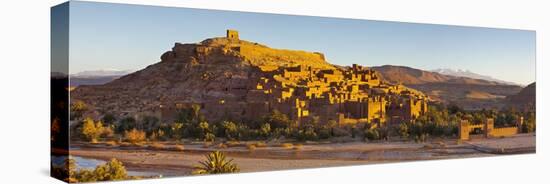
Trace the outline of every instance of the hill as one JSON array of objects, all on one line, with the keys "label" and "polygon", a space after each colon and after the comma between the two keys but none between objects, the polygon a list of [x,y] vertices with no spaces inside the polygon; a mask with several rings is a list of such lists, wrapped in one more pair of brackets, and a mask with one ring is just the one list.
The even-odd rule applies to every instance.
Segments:
[{"label": "hill", "polygon": [[[423,93],[401,85],[395,85],[380,79],[376,71],[357,65],[346,67],[337,67],[327,62],[322,53],[270,48],[264,45],[239,39],[236,32],[228,31],[226,37],[210,38],[198,43],[176,43],[172,49],[161,55],[161,61],[102,85],[79,86],[70,93],[72,102],[82,101],[89,106],[87,116],[97,117],[109,112],[118,116],[140,117],[146,115],[158,116],[164,121],[169,121],[182,110],[198,104],[208,120],[218,121],[224,119],[235,119],[239,121],[251,120],[256,121],[276,110],[287,115],[292,121],[318,121],[324,123],[334,120],[340,123],[402,121],[412,119],[427,111],[427,98]],[[390,114],[392,119],[386,119],[386,114]]]},{"label": "hill", "polygon": [[431,70],[431,72],[435,72],[440,74],[458,77],[463,77],[475,79],[479,79],[489,81],[495,82],[506,85],[517,85],[515,83],[498,79],[494,78],[490,76],[480,74],[472,72],[468,70],[463,70],[457,69],[459,70],[447,69],[434,69],[436,70]]},{"label": "hill", "polygon": [[519,93],[508,96],[506,98],[507,101],[509,106],[513,107],[519,110],[527,110],[534,111],[536,108],[536,84],[537,83],[533,82],[521,90]]},{"label": "hill", "polygon": [[380,72],[381,78],[393,83],[398,83],[421,91],[428,95],[433,100],[449,104],[455,104],[467,109],[496,108],[501,108],[505,106],[504,97],[518,93],[522,89],[521,86],[504,84],[498,82],[464,77],[445,75],[435,72],[426,71],[409,67],[401,66],[383,65],[385,66],[370,67],[374,70]]}]

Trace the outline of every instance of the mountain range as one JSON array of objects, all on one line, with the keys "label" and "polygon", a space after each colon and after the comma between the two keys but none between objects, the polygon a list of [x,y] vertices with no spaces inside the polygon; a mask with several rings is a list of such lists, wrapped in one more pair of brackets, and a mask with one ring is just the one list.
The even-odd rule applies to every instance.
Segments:
[{"label": "mountain range", "polygon": [[484,75],[472,72],[468,70],[455,69],[457,70],[451,69],[446,68],[444,69],[439,69],[431,70],[431,72],[434,72],[445,75],[460,77],[465,77],[475,79],[479,79],[489,81],[497,82],[502,84],[513,85],[519,85],[519,84],[512,82],[502,80],[486,75]]},{"label": "mountain range", "polygon": [[130,73],[132,73],[132,70],[126,70],[106,69],[102,69],[100,70],[95,70],[83,71],[73,74],[70,75],[70,86],[74,87],[82,85],[101,85],[112,81]]},{"label": "mountain range", "polygon": [[508,96],[514,95],[518,93],[522,90],[521,86],[508,84],[487,80],[458,76],[446,75],[435,72],[422,70],[404,66],[383,65],[383,66],[370,67],[374,70],[378,71],[383,79],[392,83],[399,83],[412,88],[423,92],[429,96],[432,100],[449,104],[455,104],[467,109],[498,108],[506,107],[505,98]]}]

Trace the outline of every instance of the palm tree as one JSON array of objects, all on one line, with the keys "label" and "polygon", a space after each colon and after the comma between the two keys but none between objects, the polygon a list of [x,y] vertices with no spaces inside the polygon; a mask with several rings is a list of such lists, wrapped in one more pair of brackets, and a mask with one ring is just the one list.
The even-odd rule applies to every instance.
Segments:
[{"label": "palm tree", "polygon": [[193,171],[193,174],[211,174],[228,173],[232,173],[239,172],[239,168],[236,164],[232,163],[233,159],[229,160],[226,160],[226,157],[224,153],[218,151],[214,151],[206,155],[206,160],[202,161],[199,161],[200,165],[200,166],[195,167],[197,168]]}]

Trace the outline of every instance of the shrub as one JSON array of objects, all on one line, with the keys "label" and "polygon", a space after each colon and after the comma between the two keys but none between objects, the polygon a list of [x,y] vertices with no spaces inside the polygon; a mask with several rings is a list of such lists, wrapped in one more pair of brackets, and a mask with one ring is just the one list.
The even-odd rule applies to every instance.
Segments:
[{"label": "shrub", "polygon": [[237,125],[233,122],[229,121],[224,121],[222,122],[223,136],[230,140],[234,140],[238,138],[238,129]]},{"label": "shrub", "polygon": [[288,129],[285,128],[277,128],[273,130],[271,134],[272,137],[277,138],[282,137],[280,136],[285,136],[285,137],[289,135],[286,130]]},{"label": "shrub", "polygon": [[213,174],[228,173],[232,173],[239,172],[239,168],[236,164],[232,163],[233,159],[229,160],[228,161],[224,153],[218,151],[214,151],[206,155],[206,160],[202,161],[199,161],[199,164],[193,172],[193,174]]},{"label": "shrub", "polygon": [[398,134],[403,138],[407,139],[409,136],[409,126],[405,123],[400,123],[398,127]]},{"label": "shrub", "polygon": [[76,164],[74,159],[69,158],[65,160],[64,166],[54,166],[52,169],[53,174],[62,173],[66,173],[63,177],[65,181],[73,183],[78,182],[86,182],[109,181],[113,181],[129,179],[129,177],[123,163],[114,158],[105,164],[99,165],[93,170],[84,169],[76,170]]},{"label": "shrub", "polygon": [[137,125],[136,120],[132,117],[128,117],[124,118],[118,122],[117,127],[116,129],[117,133],[121,134],[127,131],[137,128]]},{"label": "shrub", "polygon": [[335,121],[337,120],[332,120],[332,119],[328,121],[327,124],[327,125],[330,129],[330,136],[334,136],[337,134],[334,131],[334,129],[338,127],[338,122]]},{"label": "shrub", "polygon": [[113,114],[107,113],[109,114],[104,115],[101,120],[107,125],[111,125],[115,123],[117,119]]},{"label": "shrub", "polygon": [[145,139],[145,132],[137,130],[135,128],[130,131],[126,131],[124,136],[127,141],[134,144],[136,143],[143,142]]},{"label": "shrub", "polygon": [[204,141],[207,142],[214,142],[215,140],[215,135],[211,133],[206,133],[204,137]]},{"label": "shrub", "polygon": [[238,127],[238,139],[241,140],[248,140],[252,138],[257,138],[259,135],[259,131],[257,130],[250,129],[247,125],[241,124],[239,124]]},{"label": "shrub", "polygon": [[199,123],[199,128],[204,132],[208,132],[209,128],[209,126],[208,122],[204,121],[203,121]]},{"label": "shrub", "polygon": [[271,134],[271,125],[268,123],[264,123],[260,128],[260,136],[265,137],[263,138],[268,138]]},{"label": "shrub", "polygon": [[[171,133],[171,137],[176,139],[177,140],[181,139],[183,136],[183,134],[184,124],[182,123],[175,122],[177,123],[173,123],[169,128],[170,128],[169,131]],[[164,133],[163,131],[159,129],[160,130],[156,133],[158,137],[160,137],[164,135]]]},{"label": "shrub", "polygon": [[78,100],[71,104],[70,111],[71,109],[71,119],[78,119],[82,117],[83,113],[87,110],[87,106],[83,101],[79,100]]},{"label": "shrub", "polygon": [[535,114],[533,113],[529,113],[528,117],[526,119],[521,128],[522,128],[522,132],[528,133],[537,131],[536,130],[536,121]]},{"label": "shrub", "polygon": [[308,126],[304,128],[299,130],[296,132],[294,132],[294,137],[298,140],[302,141],[313,140],[318,140],[318,138],[317,133],[316,133],[314,128],[310,126]]},{"label": "shrub", "polygon": [[323,126],[318,130],[319,134],[318,135],[319,139],[327,139],[334,135],[333,132],[333,128],[331,128],[327,126]]},{"label": "shrub", "polygon": [[525,123],[522,128],[523,129],[522,131],[526,133],[535,132],[536,128],[536,124],[534,123]]},{"label": "shrub", "polygon": [[304,131],[304,140],[317,140],[318,138],[317,133],[316,133],[314,128],[306,128]]},{"label": "shrub", "polygon": [[101,121],[99,121],[95,123],[94,122],[91,118],[86,118],[83,122],[83,124],[81,128],[81,133],[86,140],[89,141],[93,142],[97,142],[97,139],[102,135],[103,131],[103,126]]},{"label": "shrub", "polygon": [[365,137],[365,139],[370,140],[379,140],[381,138],[378,129],[372,129],[368,128],[370,129],[366,129],[364,133]]},{"label": "shrub", "polygon": [[272,113],[264,117],[264,122],[268,123],[275,128],[286,128],[291,126],[292,122],[288,117],[288,116],[284,114],[277,110],[274,110]]},{"label": "shrub", "polygon": [[[163,130],[161,129],[156,130],[158,131],[153,131],[149,137],[149,140],[154,141],[162,140],[166,140],[165,134]],[[178,140],[180,139],[175,139]]]},{"label": "shrub", "polygon": [[140,129],[145,131],[146,133],[150,133],[159,128],[160,126],[160,121],[158,117],[154,116],[147,115],[147,116],[142,117],[139,125],[141,126]]},{"label": "shrub", "polygon": [[351,132],[346,130],[347,129],[336,127],[331,129],[333,136],[338,137],[340,137],[351,136]]},{"label": "shrub", "polygon": [[415,142],[424,142],[428,139],[429,135],[430,134],[425,133],[421,133],[423,134],[417,135],[415,137]]},{"label": "shrub", "polygon": [[124,166],[121,162],[114,158],[108,162],[102,165],[97,166],[95,170],[94,169],[93,174],[97,180],[95,181],[111,181],[122,180],[127,179],[127,172]]}]

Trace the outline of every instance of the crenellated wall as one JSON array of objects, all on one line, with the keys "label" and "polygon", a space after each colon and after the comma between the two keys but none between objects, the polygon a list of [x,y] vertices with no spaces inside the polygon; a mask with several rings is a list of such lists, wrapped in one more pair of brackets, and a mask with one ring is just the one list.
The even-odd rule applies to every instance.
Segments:
[{"label": "crenellated wall", "polygon": [[462,120],[459,124],[459,132],[458,139],[461,140],[469,140],[469,134],[476,128],[481,128],[485,137],[487,138],[496,137],[511,136],[520,133],[521,123],[523,121],[523,117],[522,117],[517,120],[516,126],[512,127],[508,127],[496,128],[494,126],[494,119],[490,118],[487,118],[485,122],[482,123],[484,124],[471,124],[466,120]]}]

